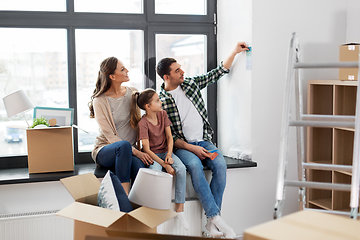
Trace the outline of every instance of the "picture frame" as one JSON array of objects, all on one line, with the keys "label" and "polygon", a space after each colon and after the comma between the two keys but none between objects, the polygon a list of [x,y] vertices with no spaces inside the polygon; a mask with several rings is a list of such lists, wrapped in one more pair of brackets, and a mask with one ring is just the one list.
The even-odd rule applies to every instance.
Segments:
[{"label": "picture frame", "polygon": [[47,120],[49,121],[51,119],[56,119],[56,126],[71,126],[73,123],[73,119],[74,109],[72,108],[60,108],[40,107],[35,107],[33,117],[34,115],[34,119],[37,118],[43,117]]}]

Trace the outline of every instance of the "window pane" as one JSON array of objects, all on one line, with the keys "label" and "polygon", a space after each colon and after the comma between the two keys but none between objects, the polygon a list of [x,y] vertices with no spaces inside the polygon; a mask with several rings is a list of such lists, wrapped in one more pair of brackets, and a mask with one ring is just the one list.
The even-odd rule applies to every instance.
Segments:
[{"label": "window pane", "polygon": [[[38,29],[0,28],[0,35],[6,37],[2,38],[0,46],[0,95],[4,96],[21,89],[25,91],[35,106],[57,107],[68,108],[68,88],[67,65],[67,34],[65,29]],[[14,130],[13,127],[21,126],[26,128],[27,124],[21,116],[16,116],[10,119],[8,119],[2,100],[0,103],[0,156],[19,155],[27,155],[27,146],[25,132],[24,130]],[[33,111],[31,110],[24,113],[30,125],[32,124]]]},{"label": "window pane", "polygon": [[88,104],[91,99],[91,96],[94,90],[101,62],[108,57],[115,56],[122,62],[129,71],[130,82],[125,84],[133,86],[140,90],[144,89],[143,59],[143,30],[88,30],[78,29],[76,32],[76,51],[77,81],[78,125],[85,130],[90,132],[88,134],[80,130],[79,133],[79,151],[92,151],[95,139],[98,133],[98,126],[94,118],[90,120]]},{"label": "window pane", "polygon": [[75,0],[74,5],[75,12],[90,12],[113,13],[126,13],[139,14],[143,13],[143,1],[141,0]]},{"label": "window pane", "polygon": [[12,0],[8,1],[4,0],[0,2],[0,10],[15,11],[57,11],[62,12],[66,11],[66,0],[50,0],[52,1],[46,0]]},{"label": "window pane", "polygon": [[[206,35],[192,35],[170,34],[156,34],[156,60],[157,62],[163,58],[167,57],[171,57],[176,59],[181,66],[182,70],[185,71],[185,77],[189,75],[189,77],[206,73],[207,68],[206,57]],[[159,91],[162,83],[163,85],[163,81],[157,74],[156,85],[156,90]],[[206,91],[202,92],[206,100]]]},{"label": "window pane", "polygon": [[206,15],[207,13],[206,8],[207,10],[207,3],[206,5],[207,0],[185,0],[179,1],[159,0],[155,0],[155,13],[158,14],[179,14],[200,15]]}]

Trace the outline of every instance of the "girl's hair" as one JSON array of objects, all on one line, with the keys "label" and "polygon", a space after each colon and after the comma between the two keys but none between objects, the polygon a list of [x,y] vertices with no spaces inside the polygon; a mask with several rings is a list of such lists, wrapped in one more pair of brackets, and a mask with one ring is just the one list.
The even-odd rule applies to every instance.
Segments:
[{"label": "girl's hair", "polygon": [[141,118],[140,109],[145,110],[145,105],[150,103],[151,99],[156,92],[154,89],[149,88],[147,89],[146,89],[140,93],[139,92],[135,92],[132,94],[132,98],[130,110],[130,116],[131,116],[130,120],[130,124],[132,128],[136,129]]},{"label": "girl's hair", "polygon": [[90,118],[94,118],[95,117],[93,105],[93,100],[100,95],[110,89],[112,81],[111,80],[109,76],[110,75],[114,73],[117,67],[118,59],[115,57],[109,57],[102,61],[100,65],[100,69],[98,73],[98,77],[96,82],[96,86],[92,96],[91,95],[91,100],[88,104],[88,105],[90,112]]}]

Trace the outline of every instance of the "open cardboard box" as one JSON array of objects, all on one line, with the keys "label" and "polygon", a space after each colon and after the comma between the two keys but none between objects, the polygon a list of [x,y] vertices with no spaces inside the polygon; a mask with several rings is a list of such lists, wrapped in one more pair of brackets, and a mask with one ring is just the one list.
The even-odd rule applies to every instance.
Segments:
[{"label": "open cardboard box", "polygon": [[49,172],[72,171],[74,170],[73,136],[73,128],[70,126],[66,126],[62,127],[53,127],[37,129],[27,129],[26,132],[27,137],[28,159],[28,165],[29,173],[42,173]]},{"label": "open cardboard box", "polygon": [[144,207],[140,207],[128,213],[102,208],[97,206],[97,198],[100,186],[100,182],[92,172],[87,174],[79,175],[62,179],[60,180],[75,200],[75,202],[66,207],[57,213],[57,215],[69,218],[74,219],[74,240],[84,240],[86,235],[103,236],[108,236],[106,230],[111,230],[135,232],[156,233],[158,225],[176,216],[175,212],[171,210],[160,210]]},{"label": "open cardboard box", "polygon": [[266,240],[270,239],[275,240],[305,240],[303,239],[312,240],[317,240],[321,239],[332,240],[339,240],[360,239],[359,228],[360,230],[360,221],[353,220],[348,217],[334,215],[329,213],[325,213],[308,210],[300,211],[289,215],[245,230],[243,240]]}]

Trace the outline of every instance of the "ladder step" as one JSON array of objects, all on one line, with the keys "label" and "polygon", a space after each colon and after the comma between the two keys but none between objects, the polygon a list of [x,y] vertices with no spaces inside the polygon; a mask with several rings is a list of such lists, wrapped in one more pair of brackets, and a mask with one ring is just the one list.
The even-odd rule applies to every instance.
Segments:
[{"label": "ladder step", "polygon": [[350,215],[350,212],[339,211],[333,210],[318,209],[310,208],[304,208],[304,210],[307,210],[320,212],[327,213],[331,213],[339,215],[343,215],[348,216]]},{"label": "ladder step", "polygon": [[355,116],[347,115],[335,115],[337,116],[331,115],[324,115],[306,114],[302,114],[301,116],[301,120],[305,120],[322,121],[328,121],[351,122],[355,122]]},{"label": "ladder step", "polygon": [[318,189],[333,190],[347,191],[351,191],[351,185],[349,184],[342,184],[317,182],[301,181],[289,180],[285,180],[284,183],[285,186],[302,187]]},{"label": "ladder step", "polygon": [[352,172],[352,166],[350,165],[342,165],[330,164],[312,163],[302,163],[303,167],[306,169],[326,170],[336,170],[341,171]]},{"label": "ladder step", "polygon": [[289,122],[289,126],[306,126],[315,127],[332,128],[336,127],[349,128],[355,128],[355,122],[345,122],[327,121],[306,121],[298,120],[294,120]]},{"label": "ladder step", "polygon": [[355,62],[342,62],[324,63],[294,63],[294,67],[295,69],[304,68],[358,68],[359,64],[357,61],[353,61]]}]

